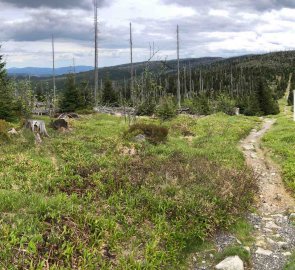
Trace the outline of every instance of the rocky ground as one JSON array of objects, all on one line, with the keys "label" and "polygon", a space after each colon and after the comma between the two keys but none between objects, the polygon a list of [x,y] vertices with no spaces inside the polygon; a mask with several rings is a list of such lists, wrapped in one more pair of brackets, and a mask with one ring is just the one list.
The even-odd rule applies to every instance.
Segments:
[{"label": "rocky ground", "polygon": [[[247,163],[255,172],[258,178],[259,184],[259,196],[257,202],[257,212],[249,214],[248,220],[253,225],[255,242],[251,247],[242,247],[250,252],[251,258],[251,266],[247,269],[256,270],[282,270],[295,248],[295,201],[285,189],[281,177],[279,169],[270,159],[260,145],[261,138],[271,127],[275,121],[271,119],[264,119],[263,126],[260,130],[253,130],[247,138],[241,142],[241,147]],[[212,254],[210,256],[204,257],[201,263],[196,259],[194,270],[218,269],[229,270],[241,270],[246,269],[239,257],[235,256],[230,257],[221,262],[217,266]],[[224,234],[216,235],[215,244],[217,249],[220,253],[227,247],[233,245],[243,245],[240,241],[233,236]]]},{"label": "rocky ground", "polygon": [[258,176],[260,192],[258,204],[258,213],[250,215],[249,220],[254,225],[256,242],[251,250],[253,265],[253,269],[261,270],[282,269],[288,258],[295,249],[295,228],[292,222],[295,210],[295,201],[285,189],[278,167],[274,164],[264,151],[260,148],[260,140],[265,133],[271,128],[275,121],[271,119],[265,119],[261,131],[253,130],[249,136],[242,142],[242,147],[248,166],[252,167],[255,172]]}]

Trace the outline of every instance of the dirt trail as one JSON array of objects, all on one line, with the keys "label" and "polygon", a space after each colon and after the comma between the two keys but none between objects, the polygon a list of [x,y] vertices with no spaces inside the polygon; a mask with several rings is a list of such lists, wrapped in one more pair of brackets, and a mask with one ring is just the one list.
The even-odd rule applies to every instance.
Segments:
[{"label": "dirt trail", "polygon": [[272,126],[276,121],[272,119],[264,119],[263,126],[260,130],[253,130],[248,137],[241,142],[241,146],[247,162],[248,166],[252,168],[257,175],[259,183],[259,196],[257,200],[258,214],[251,214],[249,218],[255,229],[255,237],[256,241],[251,250],[253,265],[253,269],[262,270],[281,270],[295,248],[295,228],[291,223],[290,214],[295,212],[295,201],[285,189],[282,180],[280,172],[277,166],[267,156],[265,152],[261,147],[260,143],[263,136]]},{"label": "dirt trail", "polygon": [[279,169],[267,156],[265,152],[261,149],[260,145],[260,141],[263,136],[272,126],[276,121],[272,119],[265,119],[262,127],[259,131],[253,130],[250,134],[242,143],[243,152],[246,158],[246,161],[249,167],[253,168],[259,179],[260,197],[258,208],[261,213],[268,213],[274,214],[288,212],[293,210],[295,206],[294,199],[290,195],[285,189],[283,182],[281,178]]}]

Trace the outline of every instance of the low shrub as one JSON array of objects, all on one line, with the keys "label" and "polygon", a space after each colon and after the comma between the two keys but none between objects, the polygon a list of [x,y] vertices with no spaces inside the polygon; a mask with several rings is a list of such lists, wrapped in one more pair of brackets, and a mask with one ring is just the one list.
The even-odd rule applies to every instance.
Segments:
[{"label": "low shrub", "polygon": [[78,114],[85,115],[93,114],[94,112],[92,108],[86,108],[84,109],[80,109],[76,110],[77,115]]},{"label": "low shrub", "polygon": [[149,116],[153,115],[155,111],[156,105],[154,102],[148,101],[147,102],[143,102],[137,106],[136,111],[136,115],[141,116]]},{"label": "low shrub", "polygon": [[210,99],[204,94],[200,94],[202,95],[199,95],[190,100],[186,100],[184,106],[189,108],[189,110],[191,114],[202,115],[208,115],[212,113],[213,111],[212,104],[210,103]]},{"label": "low shrub", "polygon": [[7,134],[9,127],[8,123],[4,120],[1,120],[0,118],[0,144],[2,140],[3,141],[8,141],[9,139],[8,132]]},{"label": "low shrub", "polygon": [[225,94],[221,94],[217,97],[215,105],[216,104],[215,108],[216,112],[222,112],[229,115],[233,115],[234,113],[234,109],[236,106],[236,102],[229,96]]},{"label": "low shrub", "polygon": [[138,123],[140,124],[135,124],[131,126],[127,132],[125,134],[126,137],[135,137],[135,136],[140,134],[145,135],[147,140],[152,143],[155,144],[166,142],[168,134],[168,129],[165,127],[160,126],[151,124],[146,124]]},{"label": "low shrub", "polygon": [[167,96],[160,99],[159,105],[156,107],[156,111],[155,112],[156,116],[160,118],[163,121],[168,120],[174,118],[177,114],[177,110],[176,105],[172,97],[171,96]]}]

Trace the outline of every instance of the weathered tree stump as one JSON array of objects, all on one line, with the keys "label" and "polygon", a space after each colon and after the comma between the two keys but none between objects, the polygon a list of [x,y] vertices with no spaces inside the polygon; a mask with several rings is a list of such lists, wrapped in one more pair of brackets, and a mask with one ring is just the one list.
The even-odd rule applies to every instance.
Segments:
[{"label": "weathered tree stump", "polygon": [[26,128],[31,129],[31,130],[33,133],[37,133],[44,136],[49,137],[49,136],[46,129],[45,122],[42,120],[27,120],[26,124],[25,125]]}]

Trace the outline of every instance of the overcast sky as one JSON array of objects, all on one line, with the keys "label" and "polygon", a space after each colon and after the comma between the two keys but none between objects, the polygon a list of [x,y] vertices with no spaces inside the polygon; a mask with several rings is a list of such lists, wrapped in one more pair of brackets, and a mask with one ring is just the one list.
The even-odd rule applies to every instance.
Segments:
[{"label": "overcast sky", "polygon": [[[295,0],[99,0],[99,44],[100,50],[99,66],[108,66],[129,62],[129,22],[133,22],[134,41],[134,55],[135,61],[146,60],[149,56],[149,43],[154,42],[156,50],[160,50],[156,58],[174,59],[176,55],[176,25],[179,24],[180,28],[181,58],[191,57],[218,56],[228,57],[238,55],[282,50],[295,49]],[[51,35],[55,35],[56,43],[56,66],[71,66],[75,57],[75,65],[93,65],[93,15],[92,0],[0,0],[0,43],[2,47],[0,53],[4,54],[8,67],[22,67],[31,66],[46,67],[51,66]]]}]

